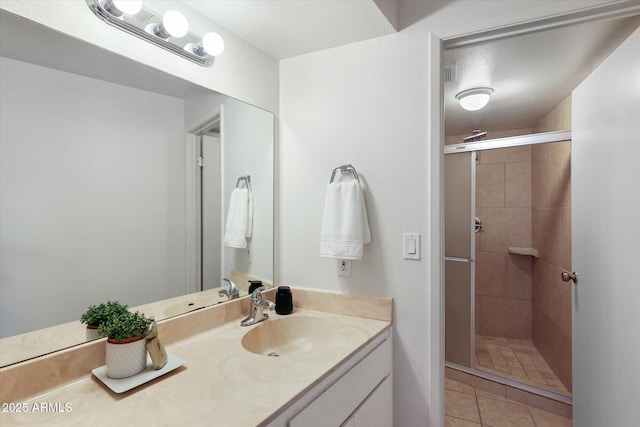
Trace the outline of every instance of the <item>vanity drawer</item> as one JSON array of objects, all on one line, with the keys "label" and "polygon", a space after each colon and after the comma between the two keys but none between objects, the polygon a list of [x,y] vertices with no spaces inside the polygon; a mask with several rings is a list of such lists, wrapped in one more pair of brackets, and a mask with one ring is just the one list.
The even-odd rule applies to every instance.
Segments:
[{"label": "vanity drawer", "polygon": [[[296,415],[289,420],[288,427],[313,427],[340,426],[353,415],[356,410],[376,389],[382,382],[391,383],[392,350],[391,340],[387,339],[372,351],[327,389]],[[388,419],[391,419],[391,398],[386,406],[388,406]]]}]

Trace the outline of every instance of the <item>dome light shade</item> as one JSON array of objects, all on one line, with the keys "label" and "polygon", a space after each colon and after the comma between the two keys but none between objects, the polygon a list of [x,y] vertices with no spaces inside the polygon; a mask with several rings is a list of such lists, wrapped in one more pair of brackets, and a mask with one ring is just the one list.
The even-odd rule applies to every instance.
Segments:
[{"label": "dome light shade", "polygon": [[459,93],[454,97],[459,101],[461,106],[466,110],[471,111],[475,111],[480,109],[487,105],[489,101],[490,97],[493,92],[493,89],[486,87],[482,88],[475,88],[466,90]]}]

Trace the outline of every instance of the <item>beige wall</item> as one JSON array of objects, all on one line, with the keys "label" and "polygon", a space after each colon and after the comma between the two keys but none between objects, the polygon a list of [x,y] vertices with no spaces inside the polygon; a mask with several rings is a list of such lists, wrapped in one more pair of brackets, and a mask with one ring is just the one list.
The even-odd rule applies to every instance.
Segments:
[{"label": "beige wall", "polygon": [[[533,262],[532,331],[534,343],[549,365],[567,389],[571,391],[572,377],[572,369],[571,365],[572,351],[571,286],[560,279],[562,271],[571,271],[571,142],[562,142],[532,146],[532,192],[533,208],[532,212],[533,246],[539,250],[540,256]],[[568,97],[538,123],[534,128],[534,132],[545,132],[571,129],[571,98]]]}]

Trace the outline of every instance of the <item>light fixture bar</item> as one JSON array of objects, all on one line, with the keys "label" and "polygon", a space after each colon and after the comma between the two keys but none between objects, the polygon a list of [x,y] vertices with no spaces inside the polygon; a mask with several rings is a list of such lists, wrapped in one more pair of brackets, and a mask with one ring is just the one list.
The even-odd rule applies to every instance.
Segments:
[{"label": "light fixture bar", "polygon": [[[134,24],[113,15],[106,10],[102,5],[99,0],[86,0],[87,4],[94,14],[108,24],[118,28],[130,34],[145,40],[155,45],[171,52],[181,57],[204,67],[209,67],[213,65],[215,57],[208,55],[204,56],[200,56],[190,51],[184,49],[183,47],[149,33]],[[162,18],[157,18],[158,22],[162,22]],[[147,10],[150,15],[155,15]],[[196,39],[196,36],[191,37]]]}]

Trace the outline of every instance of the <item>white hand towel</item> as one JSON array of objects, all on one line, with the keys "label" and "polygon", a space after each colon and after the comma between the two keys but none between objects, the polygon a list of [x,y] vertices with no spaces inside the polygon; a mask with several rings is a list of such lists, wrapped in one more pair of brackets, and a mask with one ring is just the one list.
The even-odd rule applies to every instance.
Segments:
[{"label": "white hand towel", "polygon": [[232,191],[230,198],[226,221],[224,240],[224,245],[229,247],[238,248],[246,248],[246,238],[248,220],[249,192],[248,188],[237,188]]},{"label": "white hand towel", "polygon": [[330,183],[327,189],[321,235],[321,245],[320,252],[321,256],[341,259],[358,260],[362,259],[363,245],[371,242],[371,237],[362,188],[357,180]]}]

